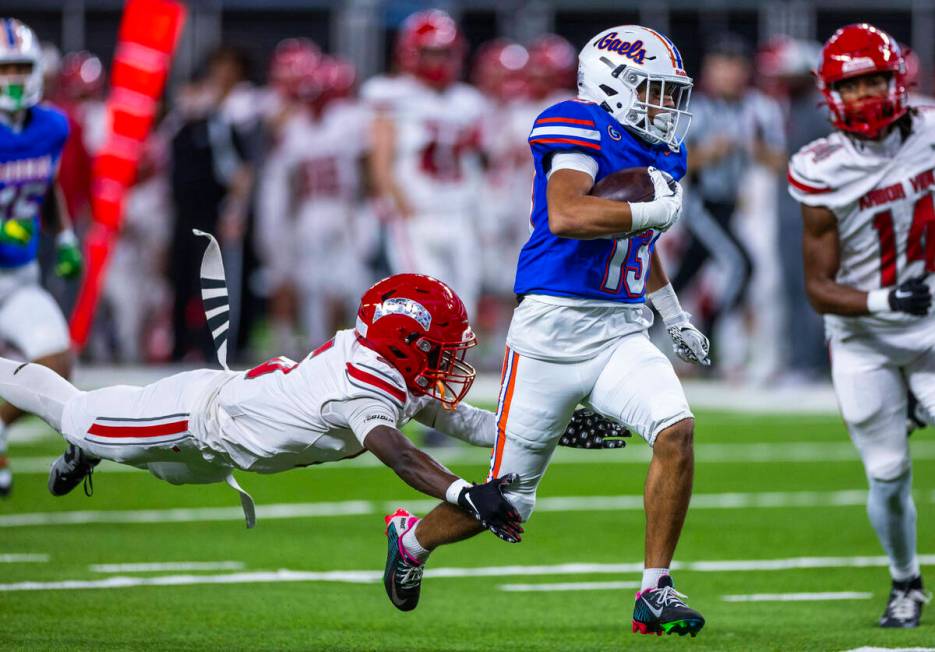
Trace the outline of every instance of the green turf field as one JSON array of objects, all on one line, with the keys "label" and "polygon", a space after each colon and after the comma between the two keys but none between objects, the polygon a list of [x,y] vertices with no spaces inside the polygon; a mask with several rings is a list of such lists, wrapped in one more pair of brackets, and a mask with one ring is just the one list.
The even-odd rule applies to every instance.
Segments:
[{"label": "green turf field", "polygon": [[[676,558],[690,567],[675,574],[677,586],[709,620],[698,639],[642,637],[629,633],[634,590],[623,584],[639,580],[643,517],[639,502],[648,451],[640,440],[621,451],[561,451],[540,490],[540,506],[521,545],[507,545],[489,534],[434,553],[418,610],[404,615],[386,600],[380,579],[384,561],[383,512],[399,504],[424,510],[427,504],[386,469],[367,464],[365,459],[273,476],[239,475],[261,508],[256,530],[244,530],[234,493],[224,486],[171,487],[142,472],[118,472],[106,467],[97,474],[93,499],[79,492],[58,500],[47,494],[42,467],[61,447],[49,437],[13,446],[14,471],[19,466],[14,497],[0,505],[0,649],[28,649],[475,650],[613,650],[625,647],[712,650],[846,650],[859,647],[935,647],[935,606],[926,616],[924,626],[914,631],[884,631],[874,627],[888,592],[888,574],[875,558],[881,554],[863,510],[863,472],[836,417],[790,417],[699,413],[695,499]],[[914,435],[915,477],[921,554],[935,554],[935,445],[931,429]],[[487,451],[456,448],[443,451],[455,471],[478,480],[486,471]],[[849,593],[848,600],[728,602],[724,596],[818,592]],[[157,571],[109,565],[170,562],[215,563],[207,567],[171,567]],[[527,590],[556,583],[579,585],[575,590]],[[99,588],[63,589],[66,580]]]}]

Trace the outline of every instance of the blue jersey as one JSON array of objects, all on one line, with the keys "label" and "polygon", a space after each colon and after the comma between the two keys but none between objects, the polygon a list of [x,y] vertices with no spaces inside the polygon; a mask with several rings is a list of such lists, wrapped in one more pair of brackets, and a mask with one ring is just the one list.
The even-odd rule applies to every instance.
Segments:
[{"label": "blue jersey", "polygon": [[62,151],[68,135],[67,118],[60,112],[49,107],[37,106],[30,109],[23,129],[17,133],[4,124],[0,124],[0,221],[5,222],[12,219],[33,221],[32,238],[24,244],[12,244],[0,242],[0,269],[18,267],[33,261],[37,253],[42,205],[48,194],[55,177]]},{"label": "blue jersey", "polygon": [[542,112],[534,123],[529,139],[535,166],[530,237],[520,253],[514,289],[517,294],[538,294],[629,303],[644,303],[646,280],[649,275],[651,257],[659,233],[650,230],[626,239],[605,239],[583,240],[558,237],[549,230],[546,192],[548,175],[553,157],[561,152],[581,152],[593,158],[599,164],[595,183],[613,172],[628,168],[654,166],[680,180],[686,172],[686,155],[684,146],[677,152],[672,152],[666,144],[651,145],[633,135],[608,113],[596,104],[579,100],[568,100],[556,104]]}]

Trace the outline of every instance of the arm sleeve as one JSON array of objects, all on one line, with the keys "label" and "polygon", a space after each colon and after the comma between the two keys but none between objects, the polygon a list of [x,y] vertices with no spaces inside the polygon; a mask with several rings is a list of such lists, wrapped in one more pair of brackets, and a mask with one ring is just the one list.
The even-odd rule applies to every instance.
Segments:
[{"label": "arm sleeve", "polygon": [[388,403],[376,399],[366,398],[355,398],[336,403],[331,406],[332,414],[337,417],[338,425],[343,425],[352,431],[362,446],[366,437],[377,426],[398,427],[400,415],[398,410]]},{"label": "arm sleeve", "polygon": [[578,152],[563,152],[555,155],[552,159],[551,166],[547,174],[547,178],[551,176],[556,170],[563,169],[567,169],[579,171],[588,174],[594,180],[598,174],[599,166],[598,162],[592,157],[586,154]]},{"label": "arm sleeve", "polygon": [[432,400],[428,405],[415,415],[415,419],[423,424],[436,429],[445,434],[479,447],[489,447],[494,445],[496,434],[496,418],[494,413],[462,403],[457,406],[455,410],[444,410],[438,401]]}]

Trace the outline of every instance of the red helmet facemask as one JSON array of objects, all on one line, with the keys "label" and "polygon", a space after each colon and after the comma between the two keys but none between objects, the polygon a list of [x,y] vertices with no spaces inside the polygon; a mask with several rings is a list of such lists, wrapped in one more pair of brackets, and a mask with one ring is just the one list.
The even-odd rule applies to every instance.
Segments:
[{"label": "red helmet facemask", "polygon": [[356,332],[361,343],[380,354],[402,374],[411,393],[418,396],[427,395],[439,400],[446,408],[453,409],[465,396],[474,382],[476,371],[465,360],[466,351],[476,345],[476,339],[470,327],[463,302],[447,285],[429,276],[413,274],[398,274],[379,281],[363,295],[358,312]]},{"label": "red helmet facemask", "polygon": [[460,75],[465,51],[464,40],[454,20],[446,13],[439,10],[429,10],[413,14],[407,18],[402,27],[396,44],[396,54],[400,67],[405,71],[417,77],[432,87],[443,89],[457,80]]},{"label": "red helmet facemask", "polygon": [[[863,138],[878,139],[887,128],[907,112],[906,67],[902,52],[897,42],[888,34],[866,23],[844,26],[830,38],[823,48],[820,66],[816,73],[819,88],[823,95],[831,114],[831,122],[836,128]],[[873,74],[888,74],[888,87],[885,95],[844,102],[836,86],[840,81]]]}]

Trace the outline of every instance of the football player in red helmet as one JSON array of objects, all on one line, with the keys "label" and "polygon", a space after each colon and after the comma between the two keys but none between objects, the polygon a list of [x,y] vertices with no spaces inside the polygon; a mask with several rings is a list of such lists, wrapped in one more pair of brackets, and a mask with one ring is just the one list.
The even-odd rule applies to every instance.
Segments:
[{"label": "football player in red helmet", "polygon": [[526,67],[529,60],[529,53],[523,46],[507,39],[496,39],[483,44],[478,48],[471,74],[471,81],[481,92],[498,104],[506,104],[519,98],[526,93]]},{"label": "football player in red helmet", "polygon": [[404,71],[417,77],[427,84],[440,89],[445,88],[457,80],[460,75],[466,50],[466,43],[455,21],[445,12],[435,9],[411,14],[403,24],[396,45],[396,54],[399,66]]},{"label": "football player in red helmet", "polygon": [[526,69],[530,97],[535,101],[544,101],[549,98],[559,95],[570,97],[574,95],[578,62],[578,53],[572,44],[562,37],[554,34],[548,34],[538,38],[529,45],[529,62]]},{"label": "football player in red helmet", "polygon": [[923,588],[916,541],[916,510],[911,493],[912,473],[906,426],[910,391],[925,414],[935,413],[935,386],[931,371],[935,364],[935,323],[931,312],[932,290],[927,279],[935,269],[935,239],[931,235],[935,213],[932,151],[935,147],[935,111],[908,106],[906,68],[903,51],[890,34],[863,22],[842,27],[825,43],[816,75],[836,132],[802,148],[790,161],[788,176],[790,194],[801,204],[804,223],[803,251],[806,292],[813,307],[825,317],[834,386],[843,419],[862,458],[869,484],[867,513],[888,558],[892,585],[881,627],[918,627],[923,606],[930,598]]},{"label": "football player in red helmet", "polygon": [[[456,476],[410,442],[398,429],[412,418],[421,419],[450,434],[479,445],[491,446],[496,430],[494,414],[459,404],[474,379],[474,369],[464,361],[464,354],[475,342],[462,301],[445,284],[426,276],[400,275],[379,281],[362,297],[356,329],[341,331],[298,363],[283,357],[274,358],[246,372],[205,369],[170,376],[145,387],[116,386],[83,393],[49,368],[0,358],[0,397],[42,418],[65,438],[70,448],[50,469],[49,488],[54,495],[64,495],[88,478],[101,458],[146,469],[172,484],[229,482],[232,469],[269,473],[354,457],[369,450],[412,487],[433,497],[445,499],[481,521],[504,540],[519,541],[522,530],[514,507],[501,495],[512,477],[475,486]],[[228,315],[224,280],[205,280],[214,293],[211,322],[216,331],[227,331]],[[253,502],[241,489],[249,526],[253,519]]]},{"label": "football player in red helmet", "polygon": [[314,74],[322,60],[322,54],[319,47],[311,39],[289,38],[278,43],[270,60],[269,80],[271,84],[282,96],[291,100],[302,100],[318,91],[314,86]]}]

